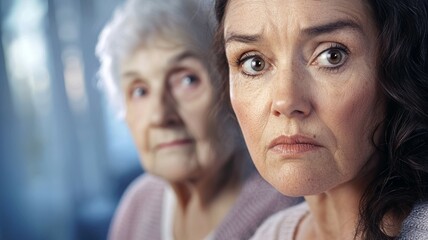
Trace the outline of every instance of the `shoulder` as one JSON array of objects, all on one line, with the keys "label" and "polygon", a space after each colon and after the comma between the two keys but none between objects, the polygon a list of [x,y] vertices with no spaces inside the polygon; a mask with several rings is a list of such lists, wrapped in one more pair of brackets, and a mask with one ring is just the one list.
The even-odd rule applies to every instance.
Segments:
[{"label": "shoulder", "polygon": [[125,192],[124,195],[125,198],[128,197],[138,196],[147,192],[162,192],[168,185],[168,183],[162,179],[156,176],[152,175],[148,173],[144,173],[146,174],[143,174],[138,177],[133,181],[131,183]]},{"label": "shoulder", "polygon": [[165,181],[155,176],[146,173],[138,177],[128,186],[123,195],[118,206],[118,211],[122,208],[126,209],[130,208],[134,210],[137,208],[142,207],[141,203],[149,203],[155,201],[161,200],[163,196],[163,193],[168,185]]},{"label": "shoulder", "polygon": [[425,239],[428,235],[428,202],[423,202],[415,205],[408,217],[404,221],[402,226],[402,230],[399,239],[405,240],[406,239]]},{"label": "shoulder", "polygon": [[281,211],[276,213],[271,216],[257,229],[256,233],[252,236],[251,240],[266,239],[278,240],[283,239],[293,239],[294,234],[297,227],[299,223],[305,215],[309,213],[309,208],[306,202],[304,202],[297,205]]},{"label": "shoulder", "polygon": [[134,239],[145,231],[141,226],[151,226],[156,225],[160,222],[160,218],[162,211],[163,195],[166,188],[168,186],[166,182],[155,176],[146,173],[137,178],[128,186],[121,199],[114,215],[109,232],[109,239]]},{"label": "shoulder", "polygon": [[266,218],[279,211],[294,205],[300,202],[302,198],[292,198],[284,196],[275,189],[269,184],[256,172],[247,178],[243,185],[239,196],[233,207],[217,230],[216,231],[216,239],[248,239]]}]

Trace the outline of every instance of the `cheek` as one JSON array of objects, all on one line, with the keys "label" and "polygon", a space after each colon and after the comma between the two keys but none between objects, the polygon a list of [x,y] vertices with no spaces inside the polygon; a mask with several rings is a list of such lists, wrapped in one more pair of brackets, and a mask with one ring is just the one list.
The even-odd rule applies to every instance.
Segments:
[{"label": "cheek", "polygon": [[370,89],[371,84],[367,84],[366,86],[354,91],[348,91],[353,94],[348,94],[346,98],[336,102],[341,104],[337,104],[335,110],[334,119],[330,119],[330,127],[333,131],[335,136],[337,150],[335,154],[338,159],[346,159],[348,160],[340,163],[342,170],[346,172],[352,169],[360,169],[357,167],[350,167],[349,164],[362,166],[368,160],[375,150],[372,140],[373,134],[383,115],[382,107],[379,103],[378,98],[374,90],[374,86]]},{"label": "cheek", "polygon": [[205,94],[207,95],[199,99],[191,102],[182,103],[180,108],[178,111],[180,117],[183,122],[185,130],[196,142],[195,148],[196,157],[201,161],[206,161],[208,155],[212,155],[213,151],[211,148],[212,144],[213,134],[217,134],[218,130],[216,125],[212,124],[211,119],[211,113],[212,109],[210,100],[211,98],[209,94]]},{"label": "cheek", "polygon": [[147,134],[148,134],[147,127],[147,119],[142,117],[144,114],[136,111],[131,108],[128,108],[128,109],[125,120],[128,128],[130,132],[136,147],[141,156],[142,154],[146,155],[147,154],[149,147],[149,142]]},{"label": "cheek", "polygon": [[257,121],[254,120],[257,118],[255,115],[251,114],[252,108],[251,104],[240,99],[236,98],[231,98],[231,104],[237,118],[239,125],[242,130],[245,139],[250,141],[257,137],[258,128],[254,126]]},{"label": "cheek", "polygon": [[[376,96],[369,90],[354,93],[351,100],[347,101],[343,108],[340,121],[344,126],[345,130],[352,133],[353,136],[365,136],[366,138],[373,133],[375,127],[381,114]],[[367,139],[360,138],[361,141],[366,141]]]},{"label": "cheek", "polygon": [[262,140],[263,131],[269,113],[264,110],[265,108],[267,99],[265,99],[266,94],[260,92],[260,90],[253,90],[239,89],[235,87],[231,89],[231,103],[244,137],[247,146],[252,157],[256,164],[258,159],[263,159],[262,152],[263,145]]},{"label": "cheek", "polygon": [[185,127],[187,131],[188,132],[197,140],[201,140],[207,138],[207,129],[208,129],[206,116],[205,111],[201,111],[199,112],[195,112],[192,114],[187,114],[187,116],[182,118],[185,123]]},{"label": "cheek", "polygon": [[247,140],[248,136],[251,139],[252,134],[255,129],[251,127],[253,123],[253,117],[255,116],[249,113],[252,109],[249,99],[248,93],[240,90],[238,86],[237,86],[231,82],[230,89],[230,99],[233,110],[237,118],[240,127],[246,140]]},{"label": "cheek", "polygon": [[126,117],[126,123],[129,130],[134,141],[137,145],[139,145],[139,141],[141,141],[141,139],[139,139],[140,134],[138,132],[138,127],[135,115],[130,109],[128,109]]},{"label": "cheek", "polygon": [[130,114],[130,111],[127,111],[126,119],[126,123],[133,140],[135,146],[139,156],[140,163],[142,166],[146,171],[150,170],[150,162],[148,157],[145,157],[148,155],[144,150],[142,142],[144,142],[143,141],[140,130],[135,117],[133,114]]},{"label": "cheek", "polygon": [[207,138],[209,134],[207,134],[209,127],[208,121],[209,123],[210,111],[212,110],[211,106],[209,102],[209,97],[207,96],[194,101],[182,103],[178,110],[178,114],[184,123],[184,126],[189,133],[197,140],[199,140]]}]

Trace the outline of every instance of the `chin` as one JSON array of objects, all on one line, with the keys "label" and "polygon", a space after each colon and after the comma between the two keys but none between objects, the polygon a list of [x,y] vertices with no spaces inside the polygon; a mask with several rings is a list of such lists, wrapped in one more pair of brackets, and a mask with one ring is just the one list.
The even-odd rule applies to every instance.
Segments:
[{"label": "chin", "polygon": [[322,193],[331,189],[335,186],[334,181],[328,180],[326,182],[326,178],[322,177],[316,177],[315,174],[309,174],[301,173],[297,172],[297,174],[288,174],[266,176],[266,177],[262,175],[275,189],[284,195],[292,197],[297,197],[313,195],[317,195]]},{"label": "chin", "polygon": [[176,169],[169,171],[165,171],[161,173],[155,174],[157,175],[169,182],[172,183],[178,183],[193,182],[196,178],[197,180],[198,172],[199,171],[189,171],[189,169]]},{"label": "chin", "polygon": [[278,187],[273,187],[276,189],[282,194],[286,196],[293,197],[301,197],[313,195],[317,195],[323,193],[323,191],[319,191],[318,189],[314,189],[311,187],[305,188],[307,187],[292,188],[280,186]]},{"label": "chin", "polygon": [[169,182],[174,183],[184,182],[189,178],[188,174],[179,172],[166,172],[162,173],[154,174],[160,177]]}]

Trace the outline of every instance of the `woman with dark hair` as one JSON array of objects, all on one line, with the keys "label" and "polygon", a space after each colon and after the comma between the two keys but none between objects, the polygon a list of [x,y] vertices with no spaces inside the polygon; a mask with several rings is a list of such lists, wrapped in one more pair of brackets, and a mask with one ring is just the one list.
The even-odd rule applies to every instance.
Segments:
[{"label": "woman with dark hair", "polygon": [[225,84],[230,93],[230,100],[256,168],[266,180],[282,193],[289,196],[305,196],[306,202],[273,215],[256,231],[255,239],[428,239],[428,9],[428,0],[399,1],[395,0],[335,0],[327,1],[269,0],[216,0],[216,13],[219,26],[217,36],[218,62],[226,80],[229,75],[229,84]]}]

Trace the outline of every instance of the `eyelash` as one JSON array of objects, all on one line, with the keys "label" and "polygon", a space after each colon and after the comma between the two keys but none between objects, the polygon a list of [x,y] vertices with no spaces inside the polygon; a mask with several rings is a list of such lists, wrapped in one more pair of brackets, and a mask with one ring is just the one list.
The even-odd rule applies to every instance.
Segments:
[{"label": "eyelash", "polygon": [[235,63],[237,67],[241,66],[243,63],[251,57],[257,56],[257,55],[250,52],[246,52],[248,53],[245,53],[235,60]]}]

